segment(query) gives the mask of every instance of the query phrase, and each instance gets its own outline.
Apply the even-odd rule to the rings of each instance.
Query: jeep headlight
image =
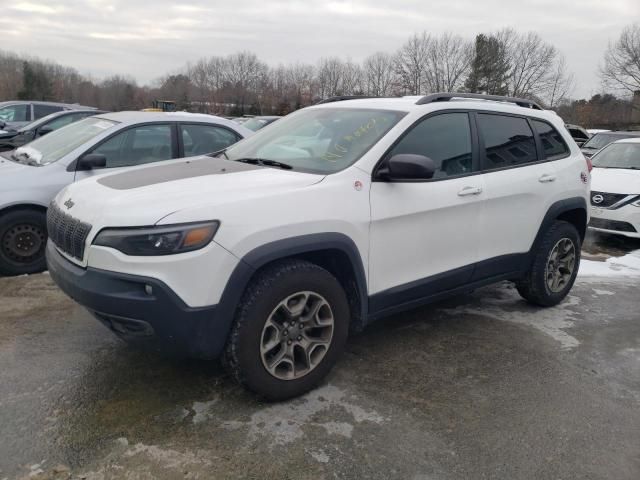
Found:
[[[219,220],[218,221],[204,222],[141,228],[134,227],[120,228],[108,228],[101,230],[93,241],[94,245],[110,247],[132,256],[153,256],[183,253],[200,249],[209,244],[217,231],[220,224]]]

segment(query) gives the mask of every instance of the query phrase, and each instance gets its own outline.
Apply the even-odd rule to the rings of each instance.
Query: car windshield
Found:
[[[224,154],[231,160],[244,161],[254,161],[264,165],[279,166],[313,173],[328,174],[342,170],[355,162],[386,134],[406,113],[386,110],[341,108],[314,108],[297,111],[279,120],[266,129],[260,130],[254,135],[227,149]]]
[[[269,121],[265,119],[252,118],[241,124],[245,127],[255,132],[265,126],[269,123]]]
[[[620,139],[629,138],[633,137],[633,135],[615,135],[604,133],[598,133],[592,137],[586,142],[583,144],[582,148],[586,148],[591,149],[598,150],[615,141]]]
[[[38,166],[46,165],[57,161],[67,154],[93,138],[112,128],[118,123],[110,120],[102,119],[98,117],[90,117],[54,131],[45,136],[39,138],[22,147],[18,148],[12,156],[13,159],[20,162]]]
[[[616,143],[608,146],[592,158],[593,166],[601,168],[635,169],[640,170],[640,143]]]

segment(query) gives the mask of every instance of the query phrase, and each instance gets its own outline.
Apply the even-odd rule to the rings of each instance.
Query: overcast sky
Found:
[[[587,96],[600,90],[597,70],[608,41],[616,38],[624,26],[640,19],[640,0],[336,0],[332,1],[238,0],[4,0],[0,17],[0,49],[35,55],[67,65],[98,78],[113,74],[131,75],[140,83],[147,83],[168,72],[174,72],[188,62],[204,56],[229,54],[241,50],[250,50],[272,65],[294,61],[316,62],[322,56],[338,56],[358,61],[376,51],[395,51],[410,34],[424,30],[436,34],[448,31],[470,38],[479,33],[510,27],[520,31],[535,31],[565,54],[569,68],[576,76],[575,97]]]

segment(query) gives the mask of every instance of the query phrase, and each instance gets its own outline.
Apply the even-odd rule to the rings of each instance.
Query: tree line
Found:
[[[617,40],[609,44],[600,72],[603,89],[608,92],[590,100],[570,101],[575,82],[573,74],[567,71],[565,59],[561,52],[534,32],[519,32],[509,29],[479,34],[472,40],[450,33],[435,35],[425,32],[413,34],[396,52],[375,52],[360,62],[337,57],[324,57],[314,64],[300,62],[270,66],[252,52],[239,52],[231,55],[206,57],[186,65],[179,71],[160,78],[151,85],[139,86],[132,77],[118,75],[98,80],[80,74],[77,70],[51,62],[0,51],[0,100],[23,98],[74,102],[110,110],[138,109],[150,106],[153,99],[173,100],[181,110],[230,115],[255,114],[285,114],[325,98],[338,95],[360,95],[383,96],[418,95],[434,92],[462,91],[532,98],[551,108],[563,111],[569,121],[583,120],[605,112],[618,123],[631,116],[631,101],[620,99],[640,89],[640,23],[626,27]]]

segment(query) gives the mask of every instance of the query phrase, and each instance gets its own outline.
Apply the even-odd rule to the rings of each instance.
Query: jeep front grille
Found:
[[[47,224],[48,236],[59,249],[70,256],[77,259],[82,260],[84,253],[86,239],[92,227],[88,224],[80,221],[62,211],[55,203],[51,203],[47,213]]]

